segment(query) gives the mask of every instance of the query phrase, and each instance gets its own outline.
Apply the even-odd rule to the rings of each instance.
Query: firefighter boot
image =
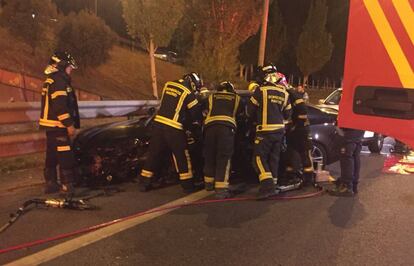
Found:
[[[193,193],[196,189],[193,182],[193,181],[192,177],[191,179],[181,180],[181,185],[184,193],[188,194]]]
[[[354,193],[351,187],[343,183],[338,183],[338,185],[334,188],[333,189],[328,191],[329,194],[333,196],[347,197],[351,197],[355,194]]]
[[[353,183],[352,189],[354,194],[358,194],[358,183]]]
[[[258,199],[256,200],[263,200],[267,199],[272,196],[276,194],[275,188],[275,184],[273,179],[271,178],[261,181],[260,184],[259,191],[256,198]]]
[[[45,186],[44,191],[45,194],[50,194],[54,193],[59,192],[59,185],[57,182],[57,172],[56,168],[45,168],[44,171]]]
[[[139,191],[142,192],[147,192],[153,188],[152,186],[152,182],[153,178],[149,178],[147,177],[141,176],[139,180],[139,185],[138,183]]]
[[[214,191],[214,183],[212,182],[205,182],[205,190],[208,191]]]
[[[74,196],[75,192],[74,183],[75,178],[76,180],[76,173],[75,169],[61,169],[60,172],[61,187],[61,191],[66,197],[70,198]]]
[[[216,195],[215,193],[215,198],[218,199],[224,199],[231,198],[232,196],[232,195],[228,188],[217,188],[216,190],[215,188]]]
[[[303,187],[311,187],[315,186],[315,173],[313,172],[305,173],[307,172],[303,173]]]

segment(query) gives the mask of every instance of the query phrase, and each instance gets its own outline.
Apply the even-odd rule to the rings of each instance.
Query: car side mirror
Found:
[[[320,104],[324,104],[324,99],[319,99],[318,102]]]

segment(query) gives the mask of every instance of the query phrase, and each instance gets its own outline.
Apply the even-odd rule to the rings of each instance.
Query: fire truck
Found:
[[[344,77],[343,94],[340,104],[339,121],[339,127],[354,128],[373,131],[387,136],[391,136],[413,148],[414,142],[414,0],[351,0],[348,27]]]

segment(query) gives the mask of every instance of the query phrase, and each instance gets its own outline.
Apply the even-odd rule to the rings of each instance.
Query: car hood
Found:
[[[339,107],[339,105],[333,105],[323,104],[319,104],[315,106],[322,108],[327,108],[336,110],[338,113]]]
[[[92,127],[81,131],[76,137],[74,141],[76,146],[88,146],[93,145],[96,143],[111,142],[117,139],[123,139],[127,137],[133,137],[139,134],[145,126],[145,123],[141,123],[149,116],[141,116],[134,119],[112,123],[110,123]]]

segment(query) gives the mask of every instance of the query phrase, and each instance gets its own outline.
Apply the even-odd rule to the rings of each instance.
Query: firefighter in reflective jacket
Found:
[[[177,81],[167,82],[163,89],[160,106],[157,114],[154,119],[154,124],[151,137],[147,159],[141,172],[140,189],[143,193],[151,189],[155,171],[158,166],[159,157],[163,154],[166,148],[172,152],[173,159],[176,170],[179,174],[179,176],[184,192],[188,193],[194,191],[193,175],[190,157],[187,145],[187,138],[183,124],[191,115],[192,120],[201,119],[201,112],[195,94],[203,85],[202,80],[197,73],[192,72],[186,75],[181,79]]]
[[[234,146],[235,131],[237,126],[236,121],[236,116],[239,110],[240,97],[235,92],[232,82],[224,81],[217,87],[217,92],[210,95],[208,99],[208,112],[204,124],[204,175],[205,187],[207,191],[211,191],[215,189],[216,193],[216,198],[222,199],[232,197],[228,189],[229,183],[230,166],[231,158],[233,154]]]
[[[71,85],[71,80],[70,75],[72,70],[77,68],[75,61],[72,56],[65,52],[56,52],[51,58],[48,66],[45,70],[47,78],[43,86],[41,102],[41,114],[39,122],[40,128],[45,129],[47,142],[44,176],[45,180],[45,193],[54,193],[60,190],[70,195],[74,193],[73,184],[75,180],[77,172],[77,167],[71,145],[71,139],[75,134],[76,129],[80,127],[80,123],[77,99],[74,91]],[[61,186],[57,183],[57,165],[59,165]]]
[[[313,163],[311,155],[312,143],[312,139],[309,126],[308,112],[307,107],[302,97],[294,88],[287,84],[286,80],[282,78],[281,84],[287,87],[292,108],[292,116],[288,123],[286,132],[287,152],[287,162],[286,173],[289,178],[293,180],[301,176],[302,177],[304,186],[310,186],[314,184],[314,172]],[[302,168],[302,175],[300,175],[300,171]]]
[[[277,75],[277,69],[273,65],[263,66],[264,80],[261,86],[257,88],[251,98],[248,107],[249,116],[252,116],[255,111],[257,115],[256,135],[254,143],[253,160],[253,165],[259,175],[260,185],[259,191],[257,199],[265,199],[271,196],[275,193],[275,182],[277,178],[281,146],[285,131],[284,126],[284,120],[290,119],[291,111],[291,107],[288,93],[284,86],[277,85],[279,78]]]

